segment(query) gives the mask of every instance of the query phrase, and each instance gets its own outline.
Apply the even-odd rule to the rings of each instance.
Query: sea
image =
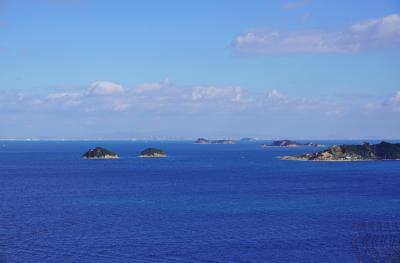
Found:
[[[281,148],[262,148],[259,144],[268,142],[241,142],[231,145],[198,145],[188,141],[0,141],[0,262],[100,262],[240,262],[291,263],[400,262],[400,161],[323,162],[289,161],[280,160],[279,156],[292,155],[319,150],[311,147]],[[82,160],[81,155],[97,145],[117,152],[121,157],[117,160]],[[162,148],[168,154],[167,158],[137,158],[139,152],[148,147]],[[345,141],[317,141],[328,145],[355,142]]]

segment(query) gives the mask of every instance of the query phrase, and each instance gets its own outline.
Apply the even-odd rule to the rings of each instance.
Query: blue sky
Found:
[[[127,138],[173,137],[186,138],[203,137],[322,138],[400,138],[400,1],[321,1],[315,0],[271,1],[183,1],[29,0],[0,0],[0,138]]]

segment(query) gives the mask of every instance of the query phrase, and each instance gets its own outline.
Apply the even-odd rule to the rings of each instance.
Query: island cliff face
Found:
[[[114,152],[104,148],[100,147],[96,147],[95,149],[90,149],[84,154],[83,154],[82,158],[87,159],[116,159],[120,157]]]
[[[197,144],[233,144],[236,143],[232,140],[209,140],[202,138],[197,139],[194,143]]]
[[[325,150],[315,153],[307,153],[302,155],[296,156],[285,156],[281,158],[284,160],[300,160],[323,161],[351,161],[374,160],[400,160],[400,144],[394,144],[382,141],[381,143],[377,144],[373,144],[365,143],[361,145],[335,145]]]
[[[167,157],[167,155],[163,150],[156,148],[147,148],[140,153],[139,157],[155,158],[166,157]]]

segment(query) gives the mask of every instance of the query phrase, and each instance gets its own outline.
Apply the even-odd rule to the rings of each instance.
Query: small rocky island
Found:
[[[295,141],[289,140],[276,140],[278,141],[274,141],[269,145],[263,144],[262,147],[299,147],[303,146],[314,147],[323,147],[324,145],[313,143],[314,142],[300,143]]]
[[[382,141],[381,143],[377,144],[373,144],[365,143],[361,145],[335,145],[325,150],[319,152],[313,153],[307,153],[302,155],[296,156],[285,156],[280,159],[287,160],[294,160],[317,161],[353,161],[376,160],[400,160],[400,144],[394,144]]]
[[[167,155],[163,150],[156,148],[147,148],[140,153],[139,157],[146,158],[154,158],[167,157]]]
[[[197,144],[233,144],[236,143],[232,140],[209,140],[202,138],[197,139],[194,143]]]
[[[94,149],[90,149],[81,157],[84,159],[117,159],[119,158],[118,154],[110,150],[101,147],[97,147]]]

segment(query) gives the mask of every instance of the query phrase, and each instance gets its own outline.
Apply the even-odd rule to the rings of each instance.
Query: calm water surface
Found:
[[[281,161],[277,156],[315,150],[314,148],[281,148],[261,149],[258,143],[241,143],[234,145],[196,145],[185,142],[26,142],[0,141],[0,262],[264,262],[268,263],[299,262],[359,262],[360,258],[366,261],[366,254],[377,253],[394,260],[393,253],[399,252],[400,234],[400,161],[329,163],[315,162]],[[122,157],[118,160],[80,160],[81,153],[98,145],[116,151]],[[161,147],[169,154],[169,158],[141,159],[136,157],[140,151],[149,146]],[[374,242],[365,246],[365,236],[371,236]],[[387,236],[391,241],[380,246]]]

